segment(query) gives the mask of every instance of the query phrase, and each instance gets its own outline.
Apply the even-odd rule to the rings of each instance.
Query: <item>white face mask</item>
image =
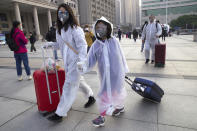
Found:
[[[83,30],[88,31],[89,31],[89,28],[86,28]]]
[[[100,38],[104,38],[107,34],[107,26],[105,24],[101,23],[100,23],[96,26],[96,30],[95,31],[98,37]]]

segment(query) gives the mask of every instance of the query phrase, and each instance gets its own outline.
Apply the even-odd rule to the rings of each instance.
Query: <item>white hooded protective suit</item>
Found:
[[[155,37],[158,36],[160,36],[162,32],[162,29],[160,24],[155,22],[151,23],[150,23],[144,27],[142,34],[142,40],[146,39],[145,40],[145,57],[146,59],[150,59],[150,47],[152,51],[151,60],[155,60],[155,44],[158,44],[159,42],[159,38]],[[157,23],[157,27],[156,29],[156,25]]]
[[[63,88],[62,96],[61,97],[56,112],[59,116],[67,116],[67,113],[70,109],[75,99],[78,88],[80,88],[82,92],[87,96],[85,97],[93,96],[93,93],[91,89],[86,83],[84,79],[80,74],[77,69],[77,62],[82,62],[86,60],[87,56],[87,44],[85,38],[85,37],[83,30],[79,27],[75,27],[73,28],[72,29],[70,25],[68,29],[65,33],[65,29],[61,29],[61,36],[57,31],[56,34],[56,38],[57,42],[52,43],[48,43],[47,47],[48,46],[54,46],[56,49],[60,49],[64,63],[65,74],[66,78]],[[65,43],[65,42],[69,43],[79,54],[78,55],[73,52],[73,50],[68,47]]]
[[[124,107],[124,100],[126,96],[126,91],[124,87],[125,73],[129,72],[125,57],[124,56],[119,43],[117,39],[116,38],[112,36],[112,37],[103,41],[97,39],[92,46],[88,54],[88,58],[86,64],[83,65],[84,72],[90,71],[96,64],[98,61],[98,64],[100,83],[101,88],[100,89],[97,102],[98,102],[99,108],[101,114],[105,112],[106,112],[107,115],[111,115],[112,112],[110,112],[111,108],[115,108],[119,109],[123,107]],[[102,17],[96,22],[96,23],[100,20],[104,21],[110,24],[113,30],[113,26],[106,18]],[[95,32],[95,28],[94,26],[94,30]]]

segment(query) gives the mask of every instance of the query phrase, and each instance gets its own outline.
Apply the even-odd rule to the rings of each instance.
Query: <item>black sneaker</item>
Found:
[[[97,117],[96,119],[92,120],[93,125],[96,127],[100,127],[105,125],[105,118],[102,116]]]
[[[148,64],[149,60],[150,59],[146,59],[145,65],[146,64]]]
[[[121,112],[122,114],[124,111],[124,107],[120,109],[115,109],[115,110],[112,115],[115,116],[119,116]]]
[[[84,106],[84,108],[87,108],[94,104],[96,101],[94,97],[90,96],[88,101]]]
[[[152,59],[151,64],[154,64],[154,60],[153,61]]]
[[[59,116],[55,113],[55,114],[49,117],[48,118],[49,121],[57,122],[61,122],[63,119],[63,117]]]

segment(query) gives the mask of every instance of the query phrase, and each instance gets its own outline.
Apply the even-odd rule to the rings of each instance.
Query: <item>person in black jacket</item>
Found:
[[[31,44],[31,49],[30,47],[31,52],[35,51],[36,53],[36,49],[34,45],[36,41],[35,35],[31,32],[30,31],[30,35],[29,39]]]
[[[119,28],[118,33],[119,41],[121,41],[122,32]]]
[[[56,42],[56,29],[54,24],[51,28],[50,26],[50,28],[46,35],[46,40],[50,42]],[[56,60],[58,60],[57,50],[54,50],[55,61]]]
[[[133,34],[133,38],[135,42],[136,42],[136,41],[138,37],[138,33],[136,29],[134,29]]]

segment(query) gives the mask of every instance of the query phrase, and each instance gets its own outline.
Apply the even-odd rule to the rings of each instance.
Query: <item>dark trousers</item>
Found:
[[[54,53],[55,60],[58,60],[57,50],[54,50],[53,54]]]
[[[162,42],[164,40],[165,42],[165,35],[166,34],[162,35]]]
[[[29,65],[27,53],[20,53],[18,54],[14,54],[15,59],[16,61],[16,65],[17,75],[20,76],[22,75],[22,65],[21,67],[22,60],[25,68],[25,70],[27,75],[30,75],[31,74]]]
[[[36,43],[31,43],[31,52],[34,51],[36,51],[36,49],[34,45]]]
[[[119,41],[121,41],[121,36],[119,36]]]

